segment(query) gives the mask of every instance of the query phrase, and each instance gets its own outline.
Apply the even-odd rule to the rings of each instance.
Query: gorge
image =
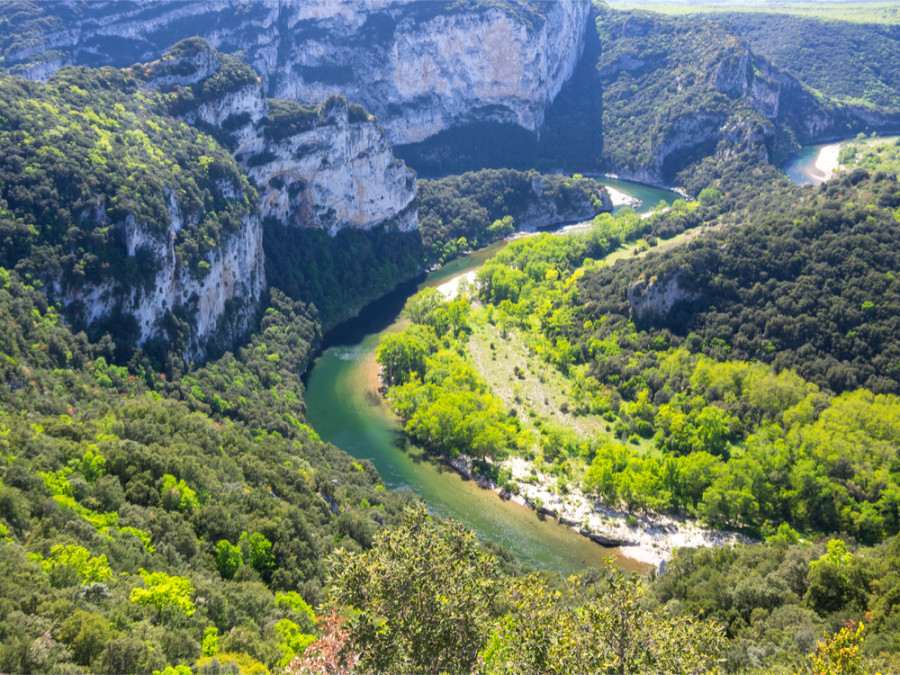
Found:
[[[900,127],[899,31],[883,3],[780,3],[751,8],[672,3],[658,10],[583,0],[213,0],[8,0],[0,5],[0,672],[306,675],[322,664],[364,672],[819,672],[835,653],[848,654],[858,672],[900,670],[900,459],[900,260],[897,138],[882,135]],[[842,171],[818,175],[812,148],[834,140]]]

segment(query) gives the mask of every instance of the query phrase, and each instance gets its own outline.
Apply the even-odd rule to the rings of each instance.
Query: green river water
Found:
[[[326,336],[326,348],[315,362],[307,378],[306,400],[309,421],[320,436],[355,457],[373,462],[388,489],[409,488],[422,498],[434,513],[457,520],[476,533],[478,537],[504,546],[520,560],[538,568],[570,574],[591,566],[602,566],[604,557],[613,556],[622,567],[635,570],[646,570],[647,566],[628,559],[626,550],[602,547],[551,519],[541,519],[530,509],[510,501],[503,500],[493,491],[480,488],[406,440],[401,424],[378,391],[377,367],[374,358],[380,336],[385,332],[399,330],[403,322],[398,316],[406,298],[425,286],[435,286],[479,266],[507,243],[500,242],[450,263],[418,284],[409,284],[365,309],[359,316]],[[652,208],[662,200],[673,201],[677,194],[620,180],[610,181],[612,187],[642,200],[644,204],[640,210]]]

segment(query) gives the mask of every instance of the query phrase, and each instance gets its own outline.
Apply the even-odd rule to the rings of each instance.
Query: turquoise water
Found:
[[[816,160],[821,149],[833,143],[814,145],[804,147],[789,159],[782,165],[782,169],[793,182],[799,184],[803,184],[818,185],[824,182],[815,167]]]
[[[661,201],[669,205],[681,196],[676,193],[668,190],[620,179],[597,177],[597,181],[619,191],[641,200],[642,204],[634,209],[640,213],[654,209]]]

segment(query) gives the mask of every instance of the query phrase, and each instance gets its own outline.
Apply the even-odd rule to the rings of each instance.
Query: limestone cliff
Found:
[[[602,187],[593,194],[579,191],[568,191],[566,203],[556,194],[556,198],[546,196],[544,188],[544,176],[534,173],[531,182],[532,193],[527,201],[526,211],[516,219],[517,230],[527,231],[546,228],[568,223],[591,219],[599,213],[612,211],[613,205],[608,192]]]
[[[349,104],[345,98],[334,95],[318,106],[304,106],[291,102],[265,99],[261,82],[249,67],[213,50],[204,40],[194,39],[180,42],[160,60],[149,65],[147,75],[149,84],[176,93],[175,112],[191,123],[207,129],[222,139],[259,189],[261,214],[285,225],[326,229],[332,236],[342,228],[367,229],[384,224],[402,232],[416,229],[415,174],[395,158],[383,131],[361,106]]]
[[[125,254],[129,257],[150,254],[157,270],[150,284],[134,286],[110,280],[76,289],[56,283],[47,288],[50,296],[62,301],[78,324],[88,326],[118,316],[130,317],[137,325],[136,345],[143,345],[147,340],[165,336],[164,324],[172,313],[186,318],[190,333],[183,355],[186,359],[201,359],[210,340],[219,331],[230,342],[246,331],[266,284],[264,269],[261,222],[257,213],[245,216],[238,231],[226,237],[203,258],[202,272],[197,273],[178,261],[174,247],[180,231],[189,224],[173,192],[167,191],[169,203],[169,220],[162,231],[130,216],[116,226],[124,231]],[[109,224],[104,213],[99,213],[97,223],[99,227]],[[244,197],[232,192],[219,195],[231,199]]]
[[[664,320],[675,305],[681,302],[690,302],[696,300],[701,296],[697,293],[688,291],[679,284],[684,272],[679,270],[662,281],[652,277],[649,281],[642,279],[629,286],[628,298],[632,320],[637,323]]]
[[[751,51],[747,41],[725,24],[692,18],[662,16],[641,12],[619,12],[606,8],[598,8],[598,26],[603,38],[603,49],[597,67],[604,93],[604,155],[612,170],[622,176],[653,183],[671,182],[678,172],[703,157],[713,155],[724,158],[746,153],[762,161],[776,162],[802,144],[864,128],[873,122],[872,116],[816,94],[791,75],[775,67]]]
[[[223,52],[241,51],[262,78],[267,96],[316,104],[335,92],[362,104],[379,118],[391,143],[416,142],[459,122],[491,120],[516,123],[531,131],[540,128],[545,109],[571,75],[581,53],[590,4],[587,0],[437,3],[408,0],[269,0],[253,3],[231,0],[185,2],[181,0],[132,0],[113,3],[85,3],[63,0],[42,2],[43,15],[27,38],[6,49],[6,65],[30,78],[44,78],[63,64],[127,66],[156,59],[174,42],[199,34]]]

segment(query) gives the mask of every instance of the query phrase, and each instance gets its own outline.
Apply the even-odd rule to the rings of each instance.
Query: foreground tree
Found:
[[[716,669],[716,659],[724,644],[722,630],[713,622],[698,622],[689,617],[674,618],[645,608],[642,602],[645,591],[644,581],[634,575],[626,576],[611,563],[598,579],[596,571],[590,571],[577,578],[572,577],[564,589],[552,589],[544,577],[537,575],[522,577],[509,586],[505,599],[510,609],[507,615],[499,619],[482,655],[481,664],[484,673],[698,673]]]
[[[372,550],[361,553],[338,552],[334,559],[333,585],[331,589],[331,604],[336,607],[349,607],[353,616],[347,623],[351,649],[359,653],[359,669],[363,672],[471,672],[488,630],[499,590],[497,562],[480,549],[474,535],[452,521],[436,523],[422,505],[408,510],[403,526],[377,534]]]

